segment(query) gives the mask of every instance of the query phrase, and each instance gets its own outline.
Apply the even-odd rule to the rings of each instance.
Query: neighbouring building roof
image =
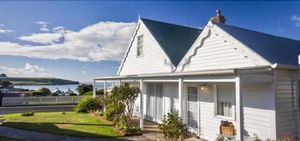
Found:
[[[64,93],[62,91],[57,88],[56,89],[51,92],[53,93],[60,94]]]
[[[63,92],[66,94],[73,94],[74,92],[69,88]]]
[[[235,38],[245,45],[250,48],[258,54],[266,59],[270,62],[272,63],[276,63],[288,65],[297,65],[298,67],[298,56],[300,52],[300,41],[295,40],[282,37],[280,37],[268,34],[250,30],[237,27],[224,24],[215,23],[216,25]]]
[[[141,18],[141,19],[145,25],[163,49],[170,59],[173,64],[173,65],[177,66],[186,53],[195,41],[202,31],[201,29],[172,24],[163,22],[157,21]]]

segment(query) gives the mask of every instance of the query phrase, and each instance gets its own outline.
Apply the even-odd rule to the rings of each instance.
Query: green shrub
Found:
[[[58,96],[58,94],[56,93],[51,93],[51,96]]]
[[[117,121],[116,117],[117,119],[116,115],[121,112],[123,108],[121,107],[123,106],[119,106],[115,104],[109,104],[108,106],[107,104],[106,110],[104,114],[104,115],[107,120],[116,122]]]
[[[103,107],[101,103],[101,100],[99,98],[85,97],[77,104],[77,105],[75,109],[76,112],[79,112],[86,113],[98,110],[102,110],[102,106]]]
[[[52,94],[51,93],[50,89],[49,89],[45,87],[41,87],[43,88],[39,88],[37,91],[37,92],[41,92],[43,96],[47,96]]]
[[[32,94],[34,96],[43,96],[43,93],[39,91],[33,91]]]
[[[93,95],[93,91],[88,91],[82,94],[84,96],[92,96]]]
[[[71,93],[71,94],[68,95],[70,96],[79,96],[75,93]]]
[[[283,137],[275,141],[296,141],[296,139],[295,138],[290,136],[285,136],[287,137]]]
[[[26,113],[22,113],[21,116],[34,116],[35,113],[33,112],[24,112]]]
[[[114,87],[112,90],[110,95],[104,95],[105,99],[104,99],[106,106],[105,117],[109,120],[111,121],[120,128],[127,129],[131,128],[133,126],[131,121],[133,113],[134,107],[134,103],[139,93],[139,88],[135,87],[124,86],[120,86],[118,87]]]
[[[102,89],[98,90],[96,92],[97,97],[98,96],[103,96],[104,94],[104,90]],[[88,91],[82,94],[84,96],[92,96],[93,95],[93,91]]]
[[[158,127],[160,131],[163,134],[167,141],[173,141],[182,140],[188,136],[189,136],[189,133],[186,124],[184,124],[182,119],[179,117],[178,112],[171,112],[166,115],[168,116],[164,116],[164,118],[161,125],[160,123]]]

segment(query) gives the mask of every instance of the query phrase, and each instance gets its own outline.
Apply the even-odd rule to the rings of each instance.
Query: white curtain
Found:
[[[217,110],[217,114],[220,115],[230,117],[232,117],[232,111],[233,113],[232,105],[234,105],[234,85],[226,84],[219,84],[217,87],[217,106],[218,106]]]

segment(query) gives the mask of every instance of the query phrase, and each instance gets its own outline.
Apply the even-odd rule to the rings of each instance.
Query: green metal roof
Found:
[[[247,46],[266,59],[270,62],[272,63],[276,63],[288,65],[298,65],[298,56],[300,53],[300,41],[282,37],[276,36],[247,29],[237,27],[224,24],[215,24],[218,26],[226,32]]]
[[[203,30],[200,29],[173,24],[157,21],[141,18],[141,19],[153,36],[163,49],[170,59],[174,66],[177,66],[180,62],[189,49]]]

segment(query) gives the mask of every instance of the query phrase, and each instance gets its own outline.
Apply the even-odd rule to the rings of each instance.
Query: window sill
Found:
[[[221,120],[226,120],[235,121],[234,118],[235,117],[228,117],[220,115],[215,115],[214,118],[223,119]]]

